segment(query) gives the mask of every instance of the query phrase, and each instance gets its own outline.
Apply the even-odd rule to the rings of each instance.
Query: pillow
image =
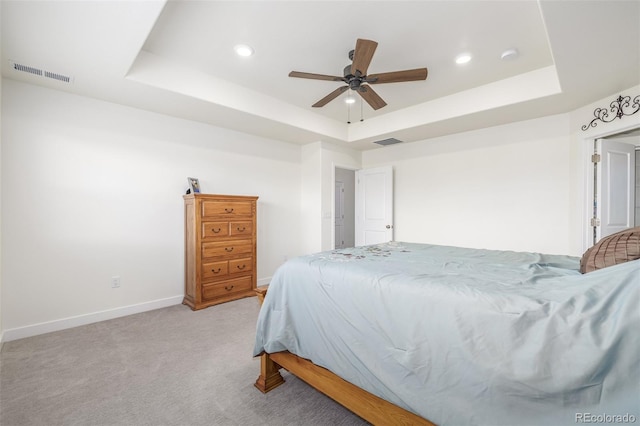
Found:
[[[602,238],[599,242],[585,252],[582,257],[580,263],[580,272],[584,274],[599,269],[633,260],[640,259],[640,227],[633,227]]]

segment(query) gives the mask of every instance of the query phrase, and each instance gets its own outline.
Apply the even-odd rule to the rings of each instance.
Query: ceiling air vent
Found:
[[[401,143],[403,142],[399,140],[394,138],[390,138],[381,140],[373,142],[375,143],[384,146],[385,146]]]
[[[9,60],[11,68],[17,71],[24,72],[39,76],[53,79],[67,83],[72,82],[73,78],[70,76],[45,70],[39,68],[18,63]]]

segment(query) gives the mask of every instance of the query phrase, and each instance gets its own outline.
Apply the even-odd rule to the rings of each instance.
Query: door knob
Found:
[[[391,229],[391,225],[386,225],[386,229]]]

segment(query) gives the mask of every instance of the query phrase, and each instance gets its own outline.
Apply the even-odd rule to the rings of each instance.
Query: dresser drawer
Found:
[[[216,283],[206,284],[202,285],[202,299],[209,300],[223,297],[237,293],[243,292],[252,291],[252,275],[248,276]]]
[[[202,222],[202,238],[221,237],[225,237],[229,236],[229,222]]]
[[[245,258],[239,259],[229,260],[228,265],[228,270],[230,274],[234,274],[239,273],[248,272],[252,271],[253,263],[253,257]]]
[[[206,258],[224,256],[249,255],[253,254],[253,245],[251,239],[241,239],[243,240],[238,240],[215,242],[207,242],[202,244],[202,257]]]
[[[206,200],[202,202],[202,217],[207,217],[222,216],[226,217],[251,216],[253,212],[253,203],[249,201],[236,201],[214,200]]]
[[[251,236],[253,231],[253,221],[235,221],[229,223],[229,235],[233,236],[246,235]]]
[[[227,275],[229,271],[228,269],[229,263],[226,261],[220,261],[218,262],[212,262],[202,263],[202,279],[205,280],[219,277]]]

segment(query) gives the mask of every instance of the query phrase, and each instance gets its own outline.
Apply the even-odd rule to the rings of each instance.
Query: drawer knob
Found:
[[[234,209],[234,208],[226,208],[224,209],[226,213],[233,213]]]
[[[237,265],[237,268],[240,270],[242,270],[246,268],[246,265],[244,264],[242,265]]]
[[[217,233],[219,233],[221,230],[221,228],[213,229],[212,227],[212,232]]]
[[[225,290],[229,291],[233,289],[234,287],[234,285],[229,285],[231,286],[227,286],[223,287],[225,288]]]
[[[246,227],[241,227],[243,228],[237,227],[237,231],[242,232],[244,232],[246,229]]]
[[[216,269],[218,270],[212,269],[212,271],[215,275],[216,274],[220,272],[221,270],[221,268]]]
[[[230,252],[232,252],[234,248],[235,247],[232,247],[228,248],[230,247],[225,247],[225,251]]]

